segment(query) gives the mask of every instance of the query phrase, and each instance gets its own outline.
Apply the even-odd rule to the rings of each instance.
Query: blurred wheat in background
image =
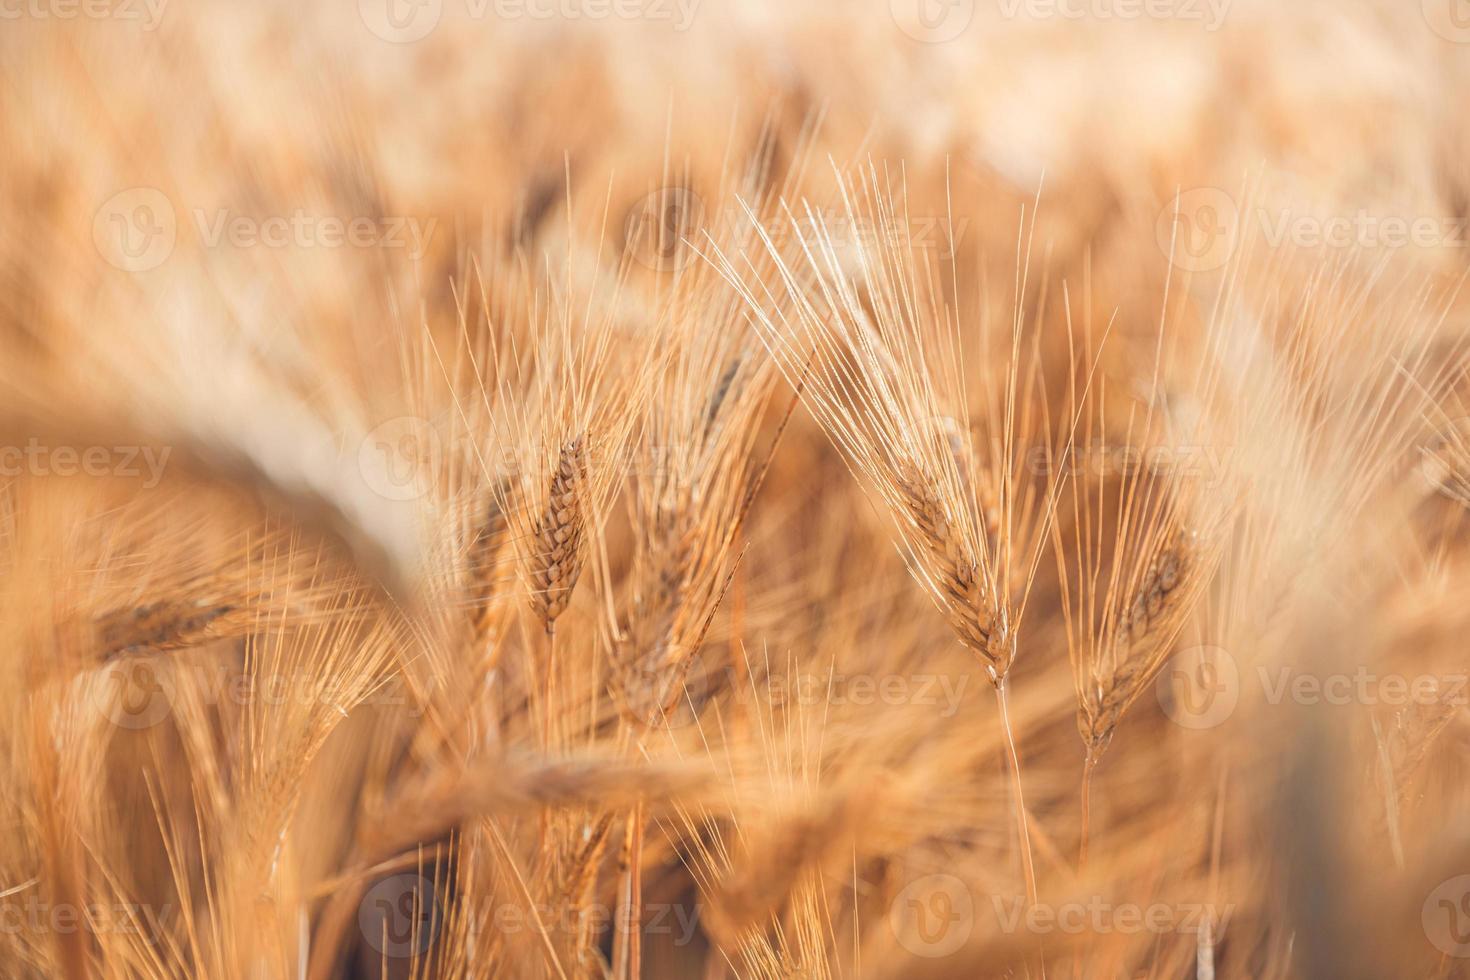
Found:
[[[1323,978],[1470,978],[1470,303],[1470,8],[1456,0],[333,0],[0,0],[0,568],[0,976],[87,978]]]

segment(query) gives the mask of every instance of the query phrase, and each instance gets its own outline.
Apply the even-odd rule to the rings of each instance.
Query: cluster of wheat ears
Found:
[[[1374,202],[1391,214],[1454,215],[1470,189],[1449,123],[1386,97],[1439,70],[1406,26],[1330,107],[1304,79],[1324,66],[1261,52],[1272,14],[1242,2],[1236,34],[1208,41],[1218,76],[1148,74],[1199,50],[1154,25],[1124,43],[1024,38],[987,60],[928,48],[918,61],[889,16],[724,23],[676,42],[569,30],[556,47],[441,30],[414,46],[348,42],[289,4],[177,16],[147,37],[108,23],[20,25],[0,73],[16,101],[0,126],[18,160],[1,179],[0,360],[0,976],[88,978],[793,977],[1381,978],[1470,976],[1470,754],[1470,354],[1455,243],[1395,250],[1271,241],[1245,215]],[[1083,66],[1150,110],[1102,122],[1032,92],[1042,130],[988,87],[996,63]],[[322,215],[365,222],[377,241],[337,247],[307,236]],[[684,76],[705,95],[652,99],[643,71]],[[275,216],[297,221],[279,246],[230,230]],[[710,121],[736,76],[760,110]],[[747,69],[740,48],[801,55]],[[1368,131],[1393,145],[1355,170]],[[406,253],[396,227],[426,232]]]

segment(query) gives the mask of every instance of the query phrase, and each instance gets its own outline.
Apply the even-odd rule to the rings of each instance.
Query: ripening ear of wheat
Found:
[[[550,638],[565,610],[593,548],[611,498],[626,473],[651,380],[658,370],[656,329],[628,323],[619,316],[618,303],[625,276],[591,287],[582,300],[551,281],[531,289],[516,315],[522,322],[489,325],[510,337],[505,346],[491,347],[498,357],[492,366],[498,415],[491,435],[500,450],[497,461],[509,466],[516,494],[501,504],[510,515],[518,563],[529,602]],[[499,360],[503,349],[510,352],[507,360]]]
[[[809,405],[856,474],[894,516],[899,541],[915,577],[947,617],[961,642],[987,667],[994,683],[1001,685],[1016,655],[1016,638],[1046,538],[1059,479],[1044,465],[1041,481],[1027,467],[1038,449],[1049,458],[1057,439],[1041,382],[1037,352],[1024,337],[1025,314],[1017,307],[1008,334],[995,338],[987,321],[965,327],[940,296],[939,273],[927,251],[910,247],[901,230],[907,220],[904,200],[871,167],[861,182],[841,182],[843,227],[885,229],[876,241],[848,241],[829,230],[826,217],[808,206],[802,223],[788,206],[781,227],[759,229],[764,246],[779,258],[776,283],[749,281],[728,255],[720,258],[726,274],[750,303],[762,340],[790,379],[806,378]],[[967,379],[966,358],[980,359],[1003,356],[1005,369],[982,368],[979,387]],[[1025,263],[1018,268],[1017,301],[1024,290]],[[795,230],[795,255],[781,244]],[[804,226],[814,229],[811,239],[800,238]]]
[[[658,727],[682,688],[684,674],[702,642],[728,586],[747,513],[764,472],[753,460],[760,419],[776,383],[776,370],[745,321],[743,303],[700,253],[702,242],[685,240],[674,250],[675,279],[669,288],[659,329],[670,348],[663,377],[654,385],[644,431],[633,469],[629,501],[633,540],[629,585],[621,622],[615,623],[614,684],[626,716],[635,726]],[[769,178],[768,152],[756,152],[740,185],[758,191]],[[713,241],[727,243],[739,236],[740,224],[728,216],[702,232]]]
[[[1159,344],[1152,364],[1127,363],[1134,376],[1115,381],[1107,376],[1106,349],[1083,342],[1100,362],[1083,365],[1091,384],[1083,400],[1081,432],[1063,465],[1073,473],[1053,529],[1061,609],[1078,704],[1078,728],[1084,744],[1078,866],[1085,867],[1088,855],[1093,774],[1127,709],[1151,688],[1178,638],[1208,588],[1228,539],[1242,486],[1232,458],[1216,446],[1211,413],[1219,406],[1212,351],[1182,351]],[[1176,343],[1190,335],[1178,328],[1172,336]]]
[[[1047,541],[1062,474],[1049,464],[1070,435],[1067,425],[1053,426],[1034,333],[1027,339],[1022,304],[1028,272],[1024,220],[1018,247],[1017,280],[1009,332],[993,338],[985,318],[967,330],[944,295],[931,254],[912,245],[902,183],[870,166],[858,181],[838,180],[843,228],[879,228],[877,239],[859,235],[851,242],[834,235],[825,216],[806,205],[804,216],[812,237],[803,237],[796,213],[785,207],[784,226],[796,230],[793,255],[787,255],[768,226],[757,231],[768,254],[776,257],[777,284],[748,278],[750,259],[739,269],[728,256],[720,256],[722,270],[750,304],[763,341],[788,378],[806,385],[809,406],[854,473],[893,517],[899,546],[915,579],[944,613],[957,639],[982,663],[993,685],[1008,740],[1023,877],[1029,902],[1037,897],[1020,766],[1009,717],[1006,689],[1025,609]],[[967,360],[999,355],[1004,369],[982,366],[978,387],[970,379]]]

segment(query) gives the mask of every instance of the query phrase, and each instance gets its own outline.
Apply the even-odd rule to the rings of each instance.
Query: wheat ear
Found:
[[[585,518],[582,498],[586,476],[586,463],[583,436],[579,434],[561,448],[556,471],[549,487],[545,509],[534,525],[536,549],[531,565],[532,607],[541,620],[548,635],[555,634],[556,620],[565,610],[583,567]]]

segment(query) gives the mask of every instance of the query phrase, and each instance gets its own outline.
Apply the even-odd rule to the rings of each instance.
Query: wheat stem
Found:
[[[1098,761],[1098,755],[1090,743],[1086,751],[1081,786],[1081,819],[1078,868],[1079,874],[1085,870],[1088,858],[1091,820],[1091,794],[1093,777]]]
[[[1003,676],[997,679],[994,686],[1000,718],[1006,739],[1008,766],[1011,777],[1011,786],[1027,899],[1028,909],[1036,907],[1038,897],[1027,813],[1023,790],[1018,749],[1010,716],[1007,678]],[[1045,980],[1044,957],[1040,965],[1040,976]]]

